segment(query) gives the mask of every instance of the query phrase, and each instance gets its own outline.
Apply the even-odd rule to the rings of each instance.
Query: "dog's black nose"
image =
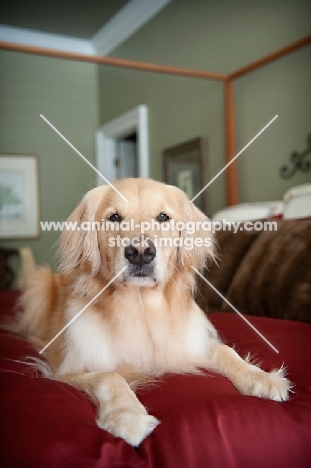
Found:
[[[137,242],[134,242],[127,246],[125,248],[124,252],[125,256],[129,262],[135,265],[142,266],[148,264],[155,258],[156,254],[156,249],[154,243],[150,239],[146,240],[139,241],[139,239],[136,239]],[[147,242],[147,247],[146,245]]]

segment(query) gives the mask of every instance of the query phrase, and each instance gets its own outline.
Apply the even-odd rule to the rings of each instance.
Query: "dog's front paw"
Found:
[[[154,429],[160,422],[159,420],[152,416],[147,414],[147,412],[137,411],[126,408],[114,411],[112,414],[107,414],[100,416],[97,420],[97,425],[106,430],[116,437],[120,437],[132,446],[137,447]]]
[[[259,369],[247,373],[245,380],[241,384],[238,389],[242,394],[255,396],[278,401],[285,401],[289,399],[289,393],[292,387],[291,383],[285,376],[284,368],[279,368],[281,369],[270,372],[265,372]]]

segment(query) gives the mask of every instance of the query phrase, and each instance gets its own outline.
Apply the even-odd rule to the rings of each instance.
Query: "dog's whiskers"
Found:
[[[174,268],[179,272],[181,271],[180,268],[179,268],[171,262],[168,262],[168,264],[172,266]]]

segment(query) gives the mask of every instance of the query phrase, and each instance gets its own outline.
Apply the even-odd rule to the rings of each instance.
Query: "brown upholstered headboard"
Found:
[[[276,220],[277,229],[258,232],[254,229],[250,231],[243,229],[235,233],[229,230],[219,231],[218,236],[218,250],[219,258],[218,265],[214,264],[205,272],[205,276],[227,299],[233,305],[243,314],[258,315],[307,322],[311,323],[311,271],[310,267],[311,249],[311,219],[293,220]],[[204,281],[200,280],[198,291],[197,301],[206,313],[222,310],[230,310],[229,306]]]

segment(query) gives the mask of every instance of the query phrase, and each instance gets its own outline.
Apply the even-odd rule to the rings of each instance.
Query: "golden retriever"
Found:
[[[288,399],[291,383],[285,378],[283,368],[268,373],[240,357],[234,350],[221,342],[214,327],[194,300],[195,271],[204,269],[207,260],[214,257],[212,233],[206,229],[209,220],[178,188],[148,179],[117,180],[115,187],[128,201],[124,200],[111,186],[101,186],[89,191],[67,220],[77,226],[63,231],[60,240],[60,260],[59,273],[54,275],[49,268],[40,268],[25,280],[21,302],[24,310],[19,318],[18,331],[41,348],[49,344],[44,354],[52,370],[52,378],[68,383],[85,392],[96,402],[98,408],[97,425],[136,447],[160,422],[148,413],[133,391],[137,383],[169,373],[198,372],[200,368],[216,371],[227,377],[242,394],[282,401]],[[59,336],[50,343],[61,330]]]

